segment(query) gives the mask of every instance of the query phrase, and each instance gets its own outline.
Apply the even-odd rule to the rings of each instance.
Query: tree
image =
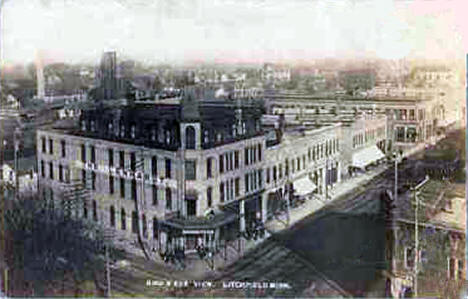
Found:
[[[9,295],[37,295],[42,296],[55,294],[52,290],[61,288],[64,294],[64,283],[73,284],[75,296],[79,294],[79,287],[82,282],[89,281],[97,281],[96,277],[97,273],[105,271],[105,262],[104,258],[105,248],[109,249],[111,258],[115,259],[121,257],[123,252],[117,249],[106,239],[103,231],[97,226],[74,217],[70,217],[69,213],[64,212],[37,198],[29,198],[11,202],[11,206],[6,212],[6,228],[7,240],[6,261],[10,271],[10,280]]]

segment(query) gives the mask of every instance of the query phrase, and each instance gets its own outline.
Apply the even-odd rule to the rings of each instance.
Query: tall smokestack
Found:
[[[37,86],[37,98],[42,99],[45,97],[45,86],[43,68],[42,52],[40,50],[36,51],[36,57],[35,62],[36,66]]]

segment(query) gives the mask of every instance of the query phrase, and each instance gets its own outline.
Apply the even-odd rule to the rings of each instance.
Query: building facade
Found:
[[[190,251],[201,245],[214,250],[220,246],[220,241],[229,237],[228,232],[242,231],[261,217],[261,194],[264,187],[263,162],[265,158],[265,139],[260,123],[262,107],[253,102],[202,101],[197,91],[188,89],[180,103],[168,104],[133,105],[116,108],[84,110],[78,124],[67,129],[50,127],[37,132],[37,154],[41,192],[48,200],[63,201],[68,185],[78,182],[87,191],[82,202],[75,204],[77,216],[99,222],[111,229],[116,237],[132,240],[140,237],[150,246],[163,252],[170,251],[178,247]]]

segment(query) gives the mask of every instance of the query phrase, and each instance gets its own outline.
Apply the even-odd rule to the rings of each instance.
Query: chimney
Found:
[[[36,59],[35,63],[36,67],[37,85],[37,95],[36,93],[37,98],[42,99],[45,97],[45,86],[43,70],[42,52],[40,50],[36,51]]]

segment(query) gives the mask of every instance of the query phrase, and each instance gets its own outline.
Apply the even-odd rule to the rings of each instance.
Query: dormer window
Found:
[[[156,141],[156,129],[153,127],[151,130],[151,141]]]
[[[246,124],[244,121],[242,124],[242,132],[244,136],[246,133]]]
[[[82,131],[86,131],[86,122],[87,121],[83,120],[81,122],[81,129]]]
[[[136,130],[135,125],[132,125],[131,128],[131,137],[133,140],[136,136]]]
[[[91,132],[95,132],[95,121],[93,120],[91,120],[90,125]]]
[[[235,124],[233,124],[232,127],[232,134],[235,139],[236,135],[237,132]]]
[[[113,130],[113,126],[112,122],[109,122],[108,125],[108,130],[109,134],[112,134]]]
[[[121,123],[120,130],[120,137],[123,137],[121,138],[125,137],[125,126],[122,124]]]
[[[165,133],[166,144],[170,144],[171,139],[170,132],[171,131],[166,130]]]
[[[216,140],[217,142],[221,142],[222,137],[221,133],[218,132],[216,136]]]
[[[209,143],[209,135],[208,130],[205,130],[204,133],[204,143],[207,144]]]

